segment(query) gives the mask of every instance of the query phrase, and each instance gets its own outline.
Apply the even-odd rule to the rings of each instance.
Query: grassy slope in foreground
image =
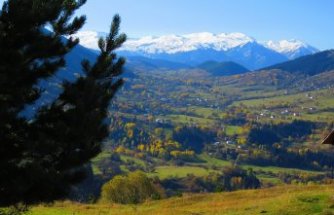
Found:
[[[236,192],[216,194],[206,194],[186,195],[183,197],[150,202],[140,205],[107,205],[103,204],[89,205],[85,205],[73,203],[58,203],[52,207],[45,207],[41,206],[33,208],[30,215],[116,215],[128,215],[132,214],[141,215],[205,215],[209,214],[218,215],[239,215],[243,214],[248,215],[259,214],[282,215],[310,214],[327,215],[334,214],[334,186],[285,186],[259,190],[238,191]]]

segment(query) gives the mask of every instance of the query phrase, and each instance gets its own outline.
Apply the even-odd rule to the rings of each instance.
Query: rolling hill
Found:
[[[328,50],[326,51],[325,51],[314,54],[301,57],[294,60],[278,64],[262,69],[260,70],[271,70],[276,69],[292,73],[308,75],[311,76],[326,72],[333,70],[334,70],[334,50]]]
[[[232,62],[223,62],[209,61],[199,65],[198,68],[205,70],[209,73],[214,76],[227,76],[231,75],[242,74],[250,71],[246,68],[236,63]]]
[[[279,215],[284,214],[288,215],[301,214],[333,214],[334,202],[332,196],[334,190],[332,186],[285,186],[259,190],[238,191],[229,193],[209,194],[186,195],[182,197],[174,198],[165,200],[148,202],[141,205],[127,205],[98,204],[92,205],[67,202],[61,203],[57,203],[53,206],[38,206],[33,208],[29,214],[34,215],[56,215],[60,214],[65,215],[96,215],[100,214],[111,215],[117,215],[121,214],[126,215],[134,214],[141,215],[153,215],[158,214],[163,215],[176,214],[174,215],[194,214],[199,214],[216,215],[220,214],[229,215],[241,215],[258,214]]]
[[[152,59],[140,56],[128,56],[127,58],[126,56],[127,62],[127,63],[125,67],[129,69],[130,70],[141,70],[145,71],[154,70],[173,70],[186,69],[191,67],[191,66],[184,63],[180,63],[166,60],[156,59]],[[122,53],[119,54],[122,56]]]

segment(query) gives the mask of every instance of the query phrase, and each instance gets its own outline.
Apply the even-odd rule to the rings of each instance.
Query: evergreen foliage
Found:
[[[0,148],[0,205],[7,205],[19,202],[30,203],[42,201],[51,201],[66,195],[71,185],[81,180],[84,176],[81,166],[99,153],[102,141],[108,136],[107,111],[110,101],[124,81],[117,77],[121,74],[125,59],[117,57],[114,51],[126,41],[126,34],[119,34],[120,17],[116,15],[113,20],[109,36],[99,39],[100,55],[93,65],[86,60],[81,63],[85,75],[73,83],[65,82],[63,86],[63,93],[49,106],[41,108],[33,119],[27,120],[19,114],[25,106],[32,103],[41,96],[41,91],[38,86],[39,81],[52,76],[60,69],[66,66],[64,56],[72,50],[79,41],[70,36],[81,28],[86,20],[84,16],[74,17],[74,12],[84,4],[87,0],[7,0],[3,5],[0,15]]]
[[[173,134],[173,139],[178,142],[181,143],[183,148],[187,149],[191,149],[195,151],[196,153],[200,153],[206,143],[209,143],[214,141],[215,136],[214,132],[196,127],[189,127],[185,126],[176,130]]]
[[[293,122],[286,124],[282,123],[275,125],[271,124],[259,125],[255,125],[250,131],[248,138],[248,143],[254,143],[260,145],[266,145],[271,146],[275,143],[278,143],[285,139],[292,138],[296,140],[305,138],[312,133],[312,130],[316,128],[316,123],[308,121],[294,120]]]

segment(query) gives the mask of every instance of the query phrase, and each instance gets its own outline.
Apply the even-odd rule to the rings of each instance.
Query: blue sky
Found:
[[[85,29],[88,30],[107,31],[112,17],[114,13],[119,13],[123,19],[122,30],[127,33],[129,37],[138,37],[146,35],[179,34],[191,33],[204,31],[216,33],[229,32],[241,32],[260,40],[300,39],[309,43],[321,49],[334,48],[334,0],[88,0],[88,3],[84,6],[80,12],[86,14],[88,19]]]
[[[180,34],[199,32],[210,32],[214,33],[231,32],[241,32],[260,40],[300,39],[322,49],[334,48],[334,0],[88,0],[87,4],[77,13],[82,14],[86,14],[88,19],[86,24],[83,30],[93,30],[107,32],[112,18],[113,14],[118,13],[122,16],[122,30],[132,38],[149,35]]]

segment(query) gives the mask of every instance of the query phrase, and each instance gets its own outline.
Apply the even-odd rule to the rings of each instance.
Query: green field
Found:
[[[174,123],[179,124],[184,124],[195,123],[199,125],[203,125],[205,126],[212,125],[214,121],[210,119],[204,118],[194,117],[183,115],[168,115],[166,118],[170,120]]]
[[[186,163],[182,166],[177,166],[170,162],[165,163],[158,159],[155,159],[156,165],[153,172],[147,173],[149,177],[158,177],[162,180],[169,178],[182,178],[188,175],[194,175],[199,177],[208,175],[211,173],[221,173],[224,167],[229,166],[232,164],[230,161],[221,160],[210,156],[205,153],[201,153],[203,154],[198,155],[199,162],[191,163]],[[260,166],[241,164],[240,167],[244,169],[252,169],[257,172],[262,172],[256,176],[263,182],[269,182],[276,185],[282,184],[281,180],[277,177],[276,177],[271,174],[278,174],[283,172],[293,174],[304,174],[313,175],[324,174],[324,172],[305,170],[293,168],[287,168],[272,166]],[[112,153],[105,151],[92,161],[93,172],[97,175],[101,174],[101,172],[95,163],[110,156]],[[122,155],[121,160],[126,163],[127,162],[132,162],[139,166],[144,167],[146,166],[145,161],[140,159],[124,155]],[[129,171],[124,163],[124,165],[121,165],[121,169],[126,173]]]
[[[171,164],[159,166],[156,166],[154,172],[147,174],[151,177],[158,176],[161,180],[173,177],[177,178],[181,178],[185,177],[190,174],[201,177],[202,176],[206,176],[212,173],[218,173],[222,172],[223,168],[231,165],[231,162],[211,157],[207,154],[204,153],[197,156],[202,161],[198,163],[185,163],[184,166],[176,166]],[[250,168],[257,172],[259,171],[263,173],[257,175],[260,180],[265,183],[269,182],[276,185],[282,184],[282,181],[277,177],[270,175],[273,174],[278,174],[282,172],[292,174],[301,174],[314,175],[323,174],[323,172],[305,170],[293,168],[287,168],[272,166],[265,166],[245,165],[243,164],[239,166],[246,170]]]
[[[246,165],[242,164],[239,166],[245,169],[251,168],[256,171],[259,170],[271,172],[276,173],[283,172],[290,173],[297,172],[301,172],[311,174],[319,174],[323,172],[312,171],[293,168],[287,168],[272,166],[264,166]],[[204,154],[202,154],[198,157],[200,158],[204,161],[203,165],[209,168],[209,167],[213,165],[221,168],[225,166],[231,165],[231,162],[222,160],[215,158],[208,156],[210,155]]]
[[[210,174],[210,172],[216,172],[213,170],[205,169],[201,167],[187,166],[180,166],[182,167],[174,166],[159,166],[155,168],[155,172],[148,175],[151,176],[157,176],[161,179],[171,178],[172,177],[181,178],[185,177],[190,174],[192,174],[196,176],[205,176]]]
[[[242,127],[236,126],[227,126],[226,129],[226,134],[230,136],[234,135],[238,135],[242,133]]]
[[[125,205],[103,204],[87,205],[69,202],[61,203],[57,203],[53,206],[39,206],[35,207],[27,214],[32,215],[212,215],[253,215],[257,214],[280,215],[309,215],[313,214],[320,215],[334,215],[334,186],[330,185],[322,186],[279,186],[274,188],[258,190],[239,191],[228,193],[206,194],[185,195],[181,197],[157,201],[150,201],[140,205]]]

